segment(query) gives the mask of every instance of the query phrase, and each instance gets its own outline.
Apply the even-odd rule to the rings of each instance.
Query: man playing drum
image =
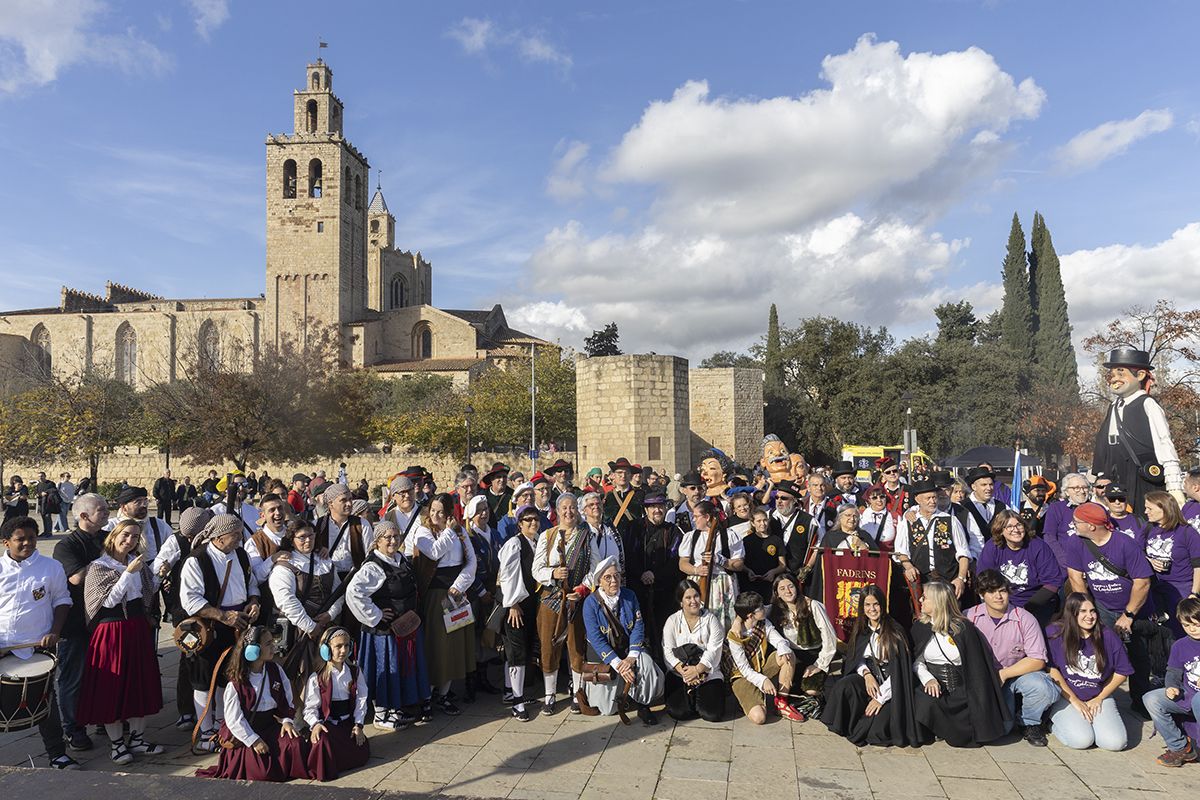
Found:
[[[80,765],[67,755],[59,710],[53,696],[53,657],[34,653],[33,648],[53,650],[58,641],[72,603],[64,570],[59,562],[36,552],[38,523],[27,515],[7,520],[0,529],[4,552],[0,557],[0,669],[5,684],[0,689],[0,730],[21,730],[36,721],[53,769],[76,769]],[[42,685],[26,694],[29,709],[34,713],[21,725],[22,706],[20,680],[37,681]],[[48,669],[37,669],[37,663],[45,660]]]

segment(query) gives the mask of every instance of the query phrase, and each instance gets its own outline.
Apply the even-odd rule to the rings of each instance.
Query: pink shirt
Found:
[[[998,669],[1009,667],[1026,657],[1047,661],[1047,651],[1044,637],[1036,618],[1022,608],[1013,606],[999,619],[992,618],[985,604],[980,603],[966,611],[966,618],[973,623],[988,642],[993,652],[995,664]]]

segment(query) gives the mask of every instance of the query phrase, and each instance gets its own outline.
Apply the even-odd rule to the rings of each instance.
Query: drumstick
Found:
[[[4,650],[8,652],[14,651],[20,649],[39,647],[41,643],[40,641],[22,644],[5,645]]]

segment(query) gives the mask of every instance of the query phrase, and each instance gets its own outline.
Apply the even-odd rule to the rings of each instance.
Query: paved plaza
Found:
[[[977,750],[953,749],[940,742],[920,749],[856,748],[815,721],[797,724],[775,718],[760,728],[740,717],[717,725],[701,721],[673,724],[664,712],[657,727],[624,726],[615,718],[570,716],[565,703],[557,714],[524,723],[511,719],[497,696],[482,695],[456,719],[439,714],[432,723],[386,734],[368,727],[373,757],[368,766],[322,786],[373,790],[368,794],[347,792],[347,797],[398,793],[539,800],[615,797],[625,800],[718,800],[758,800],[765,797],[840,798],[933,797],[997,800],[1158,798],[1191,796],[1200,784],[1200,764],[1171,770],[1153,763],[1162,746],[1149,725],[1130,720],[1130,747],[1126,752],[1074,751],[1059,746],[1052,736],[1050,748],[1035,748],[1014,737]],[[97,746],[89,753],[72,753],[91,772],[162,776],[191,775],[197,767],[215,763],[216,756],[196,757],[189,754],[185,733],[174,729],[174,678],[178,656],[164,629],[160,647],[166,709],[150,721],[146,738],[168,747],[163,756],[138,758],[132,768],[113,765],[104,736],[93,736]],[[28,766],[30,756],[44,766],[44,752],[36,730],[0,735],[0,766]],[[130,796],[157,796],[142,777],[112,784],[129,786]],[[296,792],[294,797],[337,797],[341,792]],[[191,778],[205,787],[197,800],[218,782]],[[57,786],[63,775],[40,772]],[[14,775],[0,775],[0,786],[9,785]],[[1117,701],[1127,709],[1128,696],[1121,691]],[[99,787],[96,776],[78,785]],[[39,548],[48,555],[51,543],[43,540]],[[226,795],[232,783],[219,783]]]

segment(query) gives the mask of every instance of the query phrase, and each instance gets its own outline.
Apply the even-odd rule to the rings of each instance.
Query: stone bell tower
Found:
[[[303,87],[293,93],[293,132],[269,135],[266,140],[266,318],[265,344],[277,347],[287,341],[303,347],[322,327],[335,326],[345,351],[343,325],[361,318],[367,306],[366,230],[369,163],[345,138],[343,131],[343,104],[332,91],[332,70],[320,59],[306,67]]]

